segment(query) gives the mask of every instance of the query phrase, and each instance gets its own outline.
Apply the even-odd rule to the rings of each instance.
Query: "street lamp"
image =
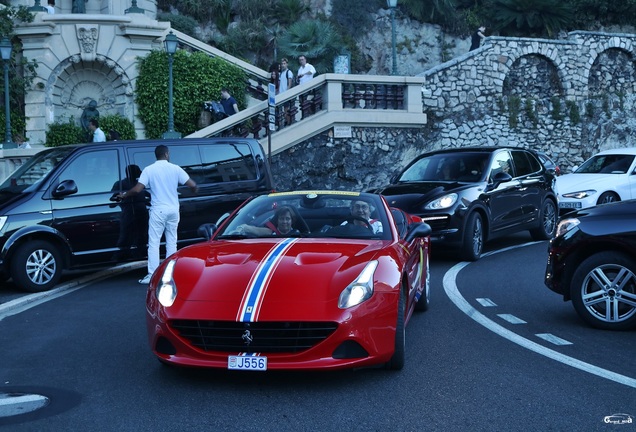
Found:
[[[173,93],[173,56],[177,49],[178,39],[171,30],[170,33],[165,37],[164,41],[165,49],[168,54],[169,74],[168,91],[169,89],[168,100],[168,129],[162,136],[163,139],[179,139],[182,137],[181,133],[174,131]]]
[[[12,50],[12,42],[6,37],[4,37],[0,42],[0,55],[4,64],[4,75],[5,107],[5,140],[3,144],[3,149],[8,149],[17,148],[16,144],[12,142],[10,114],[9,91],[9,62],[11,58]]]
[[[387,0],[387,4],[391,11],[391,16],[392,38],[392,75],[397,75],[397,69],[396,48],[396,40],[395,17],[395,9],[397,6],[397,0]]]

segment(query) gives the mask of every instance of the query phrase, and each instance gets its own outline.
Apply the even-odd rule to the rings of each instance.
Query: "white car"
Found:
[[[573,173],[560,176],[556,178],[556,187],[559,204],[560,213],[612,202],[636,198],[636,148],[623,148],[603,151],[588,159]]]

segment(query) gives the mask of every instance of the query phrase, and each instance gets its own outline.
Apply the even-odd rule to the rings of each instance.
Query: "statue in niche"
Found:
[[[83,130],[86,132],[88,131],[88,125],[91,119],[95,118],[95,119],[99,120],[99,112],[96,107],[97,107],[97,103],[95,100],[91,100],[88,105],[84,110],[82,114],[80,119]]]
[[[72,3],[72,13],[86,13],[86,7],[85,2],[86,4],[87,0],[73,0]]]

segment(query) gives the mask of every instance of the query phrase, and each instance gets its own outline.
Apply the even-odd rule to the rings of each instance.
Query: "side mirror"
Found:
[[[58,185],[52,193],[53,198],[60,198],[74,194],[78,192],[77,186],[74,180],[62,180]]]
[[[490,189],[494,189],[496,188],[502,183],[508,182],[512,180],[512,176],[510,174],[503,172],[497,172],[492,178],[492,184],[490,185]]]
[[[211,223],[207,223],[200,226],[199,227],[197,231],[198,235],[205,238],[208,242],[212,237],[213,233],[216,231],[217,227],[215,224]]]
[[[406,233],[405,240],[409,244],[413,239],[417,238],[430,236],[432,232],[431,227],[427,224],[423,222],[420,222],[409,225],[407,235]]]

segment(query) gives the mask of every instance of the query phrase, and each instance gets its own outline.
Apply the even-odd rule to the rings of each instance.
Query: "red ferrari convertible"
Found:
[[[247,201],[217,227],[211,224],[200,229],[210,237],[209,241],[186,247],[166,259],[153,275],[146,297],[148,335],[151,349],[161,362],[182,366],[221,368],[237,370],[312,369],[334,369],[384,365],[393,369],[402,369],[405,356],[405,327],[414,310],[427,310],[429,303],[429,267],[430,227],[419,218],[389,207],[383,197],[375,194],[333,191],[298,191],[260,196]]]

